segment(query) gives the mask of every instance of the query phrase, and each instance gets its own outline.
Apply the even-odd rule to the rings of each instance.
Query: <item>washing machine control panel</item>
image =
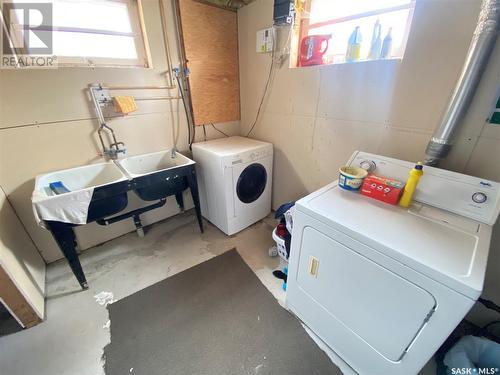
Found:
[[[419,202],[488,224],[493,225],[498,217],[500,210],[500,183],[429,166],[423,166],[424,173],[419,183],[414,199]],[[357,151],[351,158],[349,165],[362,167],[377,175],[406,181],[410,170],[414,167],[415,163]]]
[[[272,148],[271,149],[265,148],[261,149],[258,149],[234,155],[231,158],[231,164],[233,165],[243,163],[250,163],[267,157],[271,157],[273,155]]]

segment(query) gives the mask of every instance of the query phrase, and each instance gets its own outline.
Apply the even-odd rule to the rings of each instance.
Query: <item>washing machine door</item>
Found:
[[[265,166],[257,162],[245,166],[243,170],[239,174],[236,183],[236,196],[239,201],[248,204],[254,202],[262,195],[265,190],[267,183],[267,172]]]
[[[273,162],[272,156],[264,158],[234,165],[230,168],[232,177],[232,181],[226,181],[226,188],[231,187],[231,193],[227,192],[226,195],[228,226],[228,231],[232,234],[237,232],[243,229],[268,215],[271,209],[272,172]]]

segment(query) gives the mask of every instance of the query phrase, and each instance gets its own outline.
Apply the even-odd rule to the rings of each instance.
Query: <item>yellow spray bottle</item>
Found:
[[[412,199],[421,176],[423,175],[423,167],[422,163],[418,162],[412,170],[410,171],[408,180],[407,181],[401,198],[399,202],[399,205],[406,208],[410,206]]]

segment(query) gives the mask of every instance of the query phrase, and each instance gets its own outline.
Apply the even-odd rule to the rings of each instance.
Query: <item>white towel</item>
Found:
[[[38,225],[45,228],[43,221],[56,221],[75,224],[86,224],[89,206],[93,195],[94,188],[89,188],[48,197],[34,189],[32,197],[33,212]]]

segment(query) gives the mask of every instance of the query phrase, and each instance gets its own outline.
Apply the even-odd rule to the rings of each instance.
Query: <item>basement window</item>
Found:
[[[50,25],[38,19],[36,12],[28,18],[30,24],[37,23],[41,25],[35,36],[30,32],[29,48],[24,49],[26,55],[37,56],[31,49],[37,47],[37,39],[45,40],[42,33],[52,34],[52,55],[57,56],[57,66],[120,67],[151,67],[149,52],[142,14],[141,0],[13,0],[13,4],[34,3],[52,3],[52,21]],[[23,42],[24,28],[27,17],[23,17],[23,10],[14,10],[16,16],[10,18],[10,28],[18,32],[10,32],[14,44],[26,46]]]
[[[404,53],[416,0],[299,0],[302,6],[298,7],[294,37],[292,48],[295,52],[292,61],[293,66],[302,66],[356,62],[384,59],[402,59]]]

